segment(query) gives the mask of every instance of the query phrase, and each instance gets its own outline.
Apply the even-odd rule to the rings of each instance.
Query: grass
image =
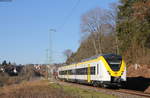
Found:
[[[59,84],[52,84],[52,87],[59,89],[61,89],[66,92],[72,95],[73,95],[78,98],[117,98],[114,96],[105,94],[91,90],[87,89],[89,90],[86,89],[73,86],[63,86]]]
[[[77,87],[63,86],[59,84],[53,83],[48,83],[50,82],[45,80],[41,80],[39,81],[25,82],[19,83],[21,84],[17,84],[1,87],[0,90],[0,98],[114,98],[114,96],[104,94],[100,93],[90,90],[82,89]]]

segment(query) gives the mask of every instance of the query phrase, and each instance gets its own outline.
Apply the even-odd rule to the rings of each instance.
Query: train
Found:
[[[71,64],[70,65],[62,66],[58,68],[58,78],[65,81],[77,83],[89,84],[94,86],[98,86],[106,88],[107,87],[125,87],[127,78],[126,77],[126,65],[124,60],[122,57],[122,56],[115,54],[98,54],[100,55],[93,56],[89,58],[81,60],[80,62]]]

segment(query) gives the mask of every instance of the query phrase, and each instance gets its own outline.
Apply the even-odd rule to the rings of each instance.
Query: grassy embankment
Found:
[[[82,89],[77,87],[71,86],[64,86],[54,83],[50,83],[47,81],[43,80],[41,81],[25,82],[18,84],[7,86],[3,86],[5,87],[0,88],[0,98],[116,98],[113,96],[104,94],[90,90]]]

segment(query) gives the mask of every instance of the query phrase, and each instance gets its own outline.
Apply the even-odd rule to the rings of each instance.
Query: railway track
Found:
[[[145,93],[138,91],[129,90],[125,89],[121,89],[119,90],[115,90],[118,92],[130,94],[135,95],[146,97],[150,98],[150,94]]]
[[[79,84],[67,82],[58,81],[59,84],[72,85],[76,86],[77,87],[84,88],[85,90],[85,88],[90,90],[94,90],[95,91],[104,93],[109,94],[122,98],[150,98],[150,94],[145,93],[138,91],[123,89],[109,89],[105,88],[95,87],[88,85]]]
[[[107,91],[119,92],[119,93],[124,93],[125,94],[137,95],[137,96],[146,97],[146,98],[150,98],[150,94],[144,93],[139,91],[135,91],[135,90],[128,90],[128,89],[108,89],[108,88],[99,88],[99,87],[93,87],[91,86],[92,88],[95,88],[101,90],[103,89],[103,90],[107,90]],[[90,87],[90,86],[89,86]]]

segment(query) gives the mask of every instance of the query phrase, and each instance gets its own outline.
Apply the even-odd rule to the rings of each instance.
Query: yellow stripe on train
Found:
[[[116,76],[114,77],[121,76],[125,69],[125,65],[126,67],[124,60],[122,60],[121,66],[119,71],[113,71],[110,67],[106,61],[103,56],[101,56],[97,59],[102,60],[102,62],[103,62],[106,69],[110,74],[112,76]]]

